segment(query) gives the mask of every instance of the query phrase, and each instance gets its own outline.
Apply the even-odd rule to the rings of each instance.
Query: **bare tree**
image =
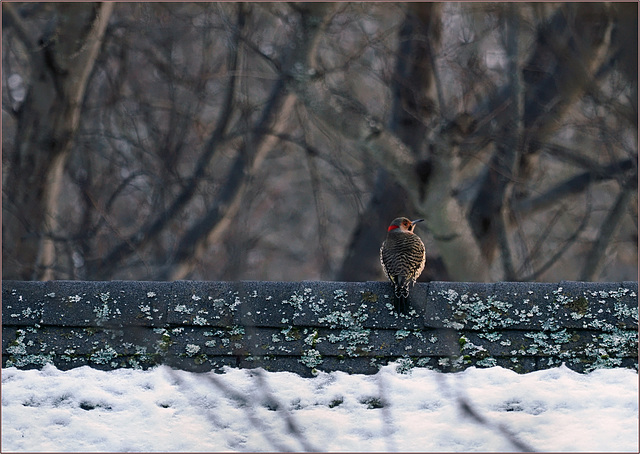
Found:
[[[13,3],[4,5],[3,100],[4,123],[3,248],[4,278],[139,279],[383,279],[377,253],[389,221],[400,214],[426,218],[420,232],[427,243],[428,265],[424,279],[484,280],[503,279],[613,279],[612,257],[623,257],[625,277],[637,268],[637,238],[633,202],[637,197],[637,29],[635,4],[462,4],[248,3],[120,4],[75,6]]]
[[[439,102],[436,88],[435,59],[431,48],[438,45],[440,34],[440,5],[435,3],[414,3],[408,8],[401,27],[398,32],[398,50],[395,69],[390,88],[393,98],[388,128],[398,136],[419,161],[428,155],[428,144],[426,138],[428,131],[427,125],[437,120],[439,113]],[[410,202],[405,188],[394,179],[384,167],[379,167],[373,195],[354,232],[339,274],[337,279],[350,281],[369,279],[380,272],[379,259],[379,247],[381,236],[392,219],[416,211]],[[431,266],[433,255],[427,262]]]
[[[7,277],[25,279],[48,279],[52,277],[51,268],[55,254],[52,236],[59,230],[58,203],[65,164],[70,154],[80,119],[86,86],[94,66],[113,7],[113,3],[43,5],[43,13],[54,16],[45,23],[43,32],[37,32],[26,24],[16,4],[4,3],[3,12],[28,58],[30,77],[24,101],[15,114],[18,120],[14,151],[11,156],[6,182],[3,186],[4,203],[3,230],[3,259]]]
[[[523,189],[531,175],[531,161],[543,150],[553,134],[566,124],[565,118],[579,102],[582,95],[596,91],[598,79],[614,68],[611,57],[622,44],[612,37],[613,27],[621,27],[622,36],[629,35],[628,24],[616,24],[620,13],[603,4],[565,5],[554,10],[548,19],[539,22],[534,49],[525,65],[524,45],[520,44],[523,31],[519,18],[524,15],[522,8],[496,9],[496,17],[505,24],[501,26],[507,78],[504,83],[488,93],[481,93],[483,97],[473,112],[471,123],[482,125],[467,139],[471,144],[491,143],[494,150],[485,170],[480,173],[474,198],[469,207],[468,223],[481,250],[481,254],[467,244],[462,248],[448,248],[461,233],[447,224],[439,236],[428,223],[437,249],[443,253],[447,271],[456,279],[487,279],[480,270],[488,268],[499,249],[503,269],[502,279],[520,279],[525,277],[517,271],[510,238],[523,218],[533,213],[522,210],[526,203],[530,208],[544,200],[557,204],[561,198],[591,188],[595,180],[587,177],[580,180],[584,187],[573,177],[545,194],[528,197]],[[416,159],[413,172],[418,173],[427,168],[429,180],[440,176],[447,180],[430,185],[425,196],[440,190],[451,195],[461,183],[456,176],[456,166],[449,161],[456,153],[452,142],[433,140],[431,145],[435,152],[425,164]],[[602,172],[597,165],[591,166],[591,171],[598,173],[600,181],[612,178],[637,179],[637,161],[616,158],[607,171]],[[448,197],[444,195],[436,203],[425,206],[415,205],[413,209],[432,222]],[[345,269],[353,269],[352,258],[361,255],[354,247],[355,253],[348,254]],[[474,269],[454,271],[460,262],[475,263]],[[405,179],[412,169],[407,169],[396,175],[397,181]],[[606,225],[617,225],[620,218],[614,216],[607,220]],[[428,93],[427,89],[414,82],[415,92]],[[599,236],[598,244],[608,243],[609,234]],[[460,249],[469,250],[476,260],[470,261]],[[459,219],[450,210],[443,218],[448,220]],[[440,139],[446,139],[449,129],[439,129]],[[437,41],[425,34],[422,40],[436,45]],[[593,256],[603,257],[603,249],[593,249]],[[440,113],[451,112],[452,107],[440,106]],[[522,260],[526,262],[532,259],[525,249]],[[436,103],[431,100],[422,104],[427,109]],[[637,93],[637,82],[633,81],[631,93]],[[421,138],[420,129],[413,127],[411,131]],[[581,278],[593,278],[593,273],[582,273]],[[482,256],[486,262],[479,266],[478,256]],[[481,123],[488,116],[492,122]],[[431,74],[433,68],[421,70]],[[517,213],[513,213],[513,206],[518,206]],[[452,236],[443,235],[448,230]],[[426,123],[428,116],[421,119]]]

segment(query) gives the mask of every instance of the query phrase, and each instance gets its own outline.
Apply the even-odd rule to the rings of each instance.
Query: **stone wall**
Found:
[[[62,370],[84,365],[105,369],[124,367],[146,368],[160,363],[192,371],[220,370],[224,366],[284,370],[309,375],[316,370],[373,373],[389,361],[398,361],[400,369],[423,366],[448,371],[499,365],[521,373],[564,364],[582,373],[603,367],[638,367],[638,282],[606,283],[563,282],[559,283],[472,283],[434,282],[416,285],[411,292],[412,310],[408,315],[397,315],[392,309],[391,286],[382,282],[347,283],[341,282],[218,282],[62,281],[40,282],[4,281],[2,285],[2,367],[36,368],[51,362]]]

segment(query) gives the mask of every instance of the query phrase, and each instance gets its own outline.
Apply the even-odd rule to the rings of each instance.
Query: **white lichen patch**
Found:
[[[322,342],[322,338],[319,338],[318,331],[314,329],[311,333],[307,334],[308,330],[305,329],[303,333],[306,336],[304,340],[304,343],[310,346],[315,346],[317,343]]]
[[[461,336],[460,341],[463,353],[470,356],[477,356],[486,357],[487,350],[484,346],[473,344],[469,339],[464,336]]]
[[[498,332],[492,332],[488,333],[479,333],[478,336],[487,340],[491,342],[494,342],[498,341],[502,338],[503,334]]]
[[[24,341],[26,333],[23,329],[18,329],[16,332],[17,336],[16,340],[7,348],[7,352],[9,355],[22,356],[27,355],[27,350]]]
[[[147,304],[142,303],[137,306],[140,310],[145,316],[144,318],[148,320],[153,320],[153,317],[151,313],[151,306]]]
[[[245,334],[245,330],[243,326],[238,325],[234,325],[229,331],[229,335],[234,336],[242,336]]]
[[[185,348],[186,354],[189,356],[193,356],[197,354],[200,350],[201,349],[200,346],[193,344],[187,344]]]
[[[631,307],[616,300],[613,308],[615,316],[620,319],[627,318],[632,318],[637,325],[638,321],[638,307],[636,306]],[[627,288],[623,290],[628,290]]]
[[[93,312],[95,313],[96,317],[96,323],[100,326],[106,322],[110,318],[112,314],[120,315],[121,311],[117,307],[112,310],[109,305],[110,300],[110,292],[100,293],[99,298],[102,304],[93,308]]]
[[[284,335],[285,341],[294,341],[300,338],[299,331],[295,328],[290,326],[282,329],[280,333]]]
[[[96,351],[92,353],[89,360],[97,364],[106,364],[117,357],[118,355],[117,351],[111,346],[107,346]]]
[[[313,348],[306,350],[298,361],[313,371],[320,365],[323,363],[322,356],[318,350]]]
[[[282,303],[289,305],[297,310],[294,314],[294,318],[299,316],[303,313],[303,309],[307,306],[311,309],[314,314],[319,314],[326,310],[326,304],[323,298],[317,299],[315,295],[313,295],[313,289],[306,287],[301,294],[296,290],[287,300],[283,300]]]
[[[288,304],[292,306],[296,309],[300,311],[302,310],[302,305],[304,302],[304,297],[303,295],[299,295],[298,292],[294,292],[293,295],[290,296],[288,300],[283,300],[282,303],[284,304]]]
[[[491,357],[487,357],[476,361],[475,365],[479,367],[492,367],[497,366],[497,361],[495,358]]]
[[[208,324],[208,320],[198,315],[196,315],[193,320],[193,324],[195,325],[204,326]]]
[[[179,313],[190,314],[193,312],[193,308],[188,308],[186,305],[182,304],[178,304],[174,309],[175,311]]]
[[[488,296],[486,300],[480,297],[476,294],[470,295],[466,294],[460,295],[454,289],[438,292],[447,302],[451,306],[454,320],[443,319],[444,326],[458,330],[465,328],[474,330],[489,331],[512,326],[519,322],[513,319],[509,316],[513,303],[502,301],[493,296]]]
[[[397,360],[396,372],[400,374],[411,374],[412,369],[415,367],[414,361],[411,358],[407,357],[402,357]]]

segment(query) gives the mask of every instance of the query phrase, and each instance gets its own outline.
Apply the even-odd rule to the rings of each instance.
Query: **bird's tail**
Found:
[[[409,299],[408,294],[403,293],[399,295],[396,294],[396,297],[394,303],[394,307],[397,312],[401,314],[405,314],[408,312],[409,308]]]
[[[394,289],[395,296],[394,307],[398,313],[407,313],[409,308],[409,285],[410,281],[406,281],[400,276]]]

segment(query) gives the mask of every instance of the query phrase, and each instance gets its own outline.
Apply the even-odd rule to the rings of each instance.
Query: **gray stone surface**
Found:
[[[392,310],[391,285],[385,282],[216,282],[62,281],[40,282],[4,281],[2,285],[2,367],[35,368],[50,362],[63,369],[85,365],[105,369],[121,367],[150,367],[159,363],[194,371],[220,370],[225,366],[286,370],[308,375],[318,370],[375,373],[381,365],[397,360],[399,369],[424,366],[451,372],[470,366],[485,367],[498,365],[522,372],[564,364],[583,373],[600,367],[637,367],[638,317],[637,282],[605,283],[564,282],[556,283],[474,283],[434,282],[416,285],[411,292],[411,312],[400,316]]]

